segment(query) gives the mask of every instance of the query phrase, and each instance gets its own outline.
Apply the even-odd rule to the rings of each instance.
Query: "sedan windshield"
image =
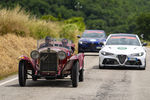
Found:
[[[84,38],[104,38],[105,37],[105,33],[85,33],[81,36]]]
[[[140,42],[139,41],[136,37],[137,36],[111,36],[108,40],[106,44],[107,45],[131,45],[140,46]]]

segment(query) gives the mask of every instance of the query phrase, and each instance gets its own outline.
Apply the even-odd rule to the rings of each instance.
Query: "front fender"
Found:
[[[77,54],[71,57],[70,60],[70,61],[74,61],[78,60],[79,62],[80,68],[81,70],[84,66],[84,53],[81,53]]]
[[[26,65],[27,69],[34,69],[35,71],[35,65],[34,61],[30,61],[32,60],[28,57],[23,55],[19,57],[19,62],[24,61],[26,62],[27,66]]]

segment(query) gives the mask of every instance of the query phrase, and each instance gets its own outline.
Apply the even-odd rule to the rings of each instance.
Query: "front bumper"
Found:
[[[87,44],[78,44],[78,50],[81,52],[99,52],[102,46],[96,43],[89,43]]]
[[[146,58],[146,56],[145,55],[138,57],[132,57],[128,55],[124,55],[127,57],[125,58],[121,61],[122,60],[118,60],[122,58],[118,58],[118,55],[106,56],[105,56],[101,54],[98,56],[100,56],[99,61],[100,66],[116,66],[121,67],[119,66],[126,67],[137,67],[144,68],[146,64],[146,60],[145,62]]]

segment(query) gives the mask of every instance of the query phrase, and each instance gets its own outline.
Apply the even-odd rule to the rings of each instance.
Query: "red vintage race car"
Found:
[[[70,75],[72,81],[72,85],[73,87],[77,87],[78,85],[78,81],[83,81],[84,65],[84,53],[74,54],[75,46],[74,44],[66,39],[58,39],[60,40],[48,38],[46,36],[45,40],[43,39],[37,41],[37,50],[33,50],[30,55],[31,56],[31,60],[29,57],[25,56],[20,56],[18,75],[19,85],[21,86],[25,86],[26,84],[26,79],[30,79],[27,77],[31,76],[33,81],[35,81],[40,78],[51,79],[63,79],[69,75]]]

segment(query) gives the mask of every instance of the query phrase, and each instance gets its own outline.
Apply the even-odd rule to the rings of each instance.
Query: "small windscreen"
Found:
[[[82,36],[84,38],[105,38],[105,33],[102,31],[85,31]]]
[[[50,40],[41,39],[37,41],[37,47],[38,49],[48,47],[63,47],[69,49],[71,49],[71,46],[72,42],[68,40],[63,41],[65,40],[63,39],[54,39],[54,38]]]

